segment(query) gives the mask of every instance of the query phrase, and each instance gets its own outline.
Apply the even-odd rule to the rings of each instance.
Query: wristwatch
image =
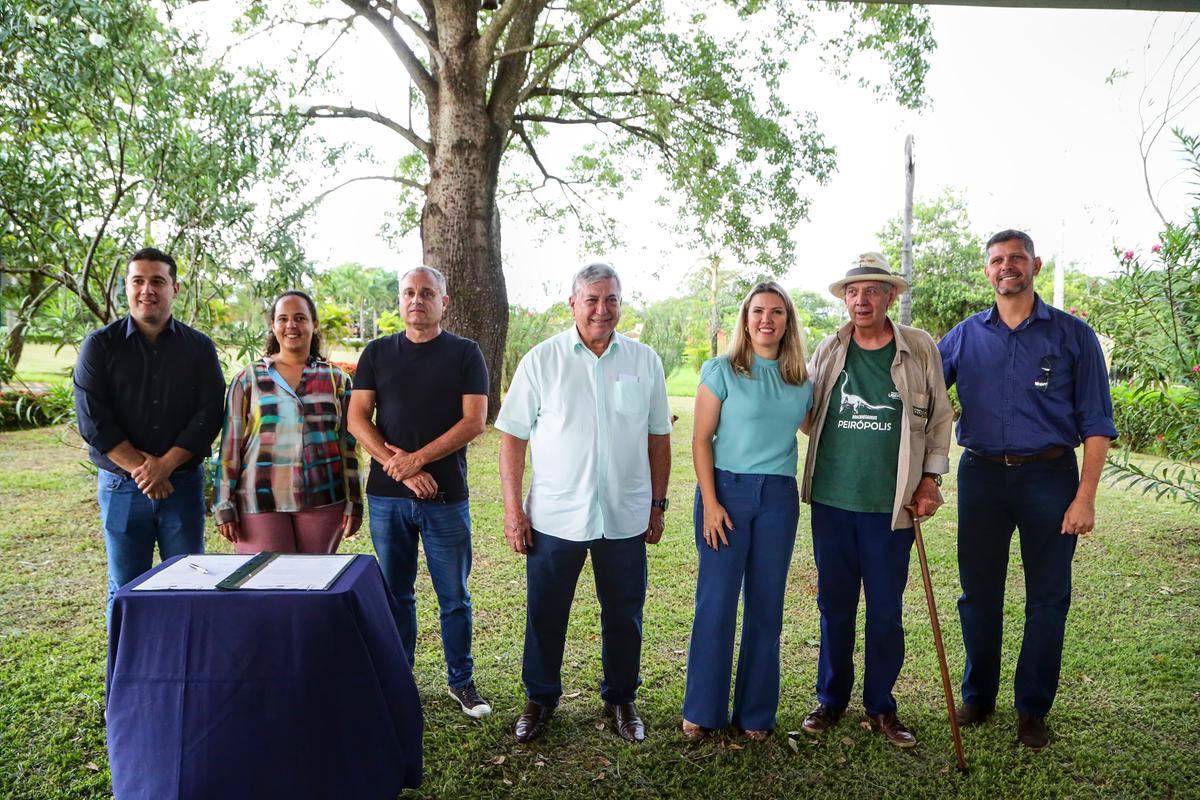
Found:
[[[669,506],[669,498],[664,498],[660,499],[654,499],[651,504],[653,508],[657,508],[665,513]]]
[[[926,472],[922,474],[923,479],[925,477],[932,478],[937,486],[941,487],[943,482],[941,474]]]

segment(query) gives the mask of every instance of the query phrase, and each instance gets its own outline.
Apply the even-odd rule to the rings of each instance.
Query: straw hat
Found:
[[[851,283],[862,281],[871,281],[887,283],[895,287],[898,293],[903,293],[910,288],[909,282],[902,277],[891,272],[890,267],[886,259],[882,254],[875,252],[868,252],[858,256],[853,267],[847,272],[845,277],[831,284],[829,288],[831,294],[840,299],[844,298],[846,286]]]

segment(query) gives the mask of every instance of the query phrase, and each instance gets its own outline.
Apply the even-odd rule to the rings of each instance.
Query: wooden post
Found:
[[[915,177],[915,166],[913,158],[913,137],[910,133],[905,140],[905,163],[906,185],[901,254],[902,276],[912,285],[913,277],[912,244],[913,200]],[[910,291],[900,295],[899,322],[904,325],[912,325],[912,300]]]

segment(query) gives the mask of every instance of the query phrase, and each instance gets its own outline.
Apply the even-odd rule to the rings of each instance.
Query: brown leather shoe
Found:
[[[526,705],[523,711],[518,717],[515,728],[515,738],[520,743],[526,743],[534,740],[542,734],[546,725],[555,712],[555,707],[543,705],[531,700]]]
[[[645,728],[634,703],[616,704],[605,702],[604,707],[605,715],[613,719],[615,732],[623,739],[630,742],[641,742],[645,737]]]
[[[685,739],[692,742],[699,741],[707,737],[709,733],[709,730],[684,718],[681,723],[681,730]]]
[[[961,727],[967,727],[981,725],[989,718],[994,711],[994,706],[983,706],[964,702],[956,708],[955,713],[957,724]]]
[[[820,735],[836,724],[844,713],[844,709],[833,708],[821,702],[807,714],[802,724],[802,729],[807,733],[813,735]]]
[[[1049,742],[1049,732],[1043,716],[1029,715],[1018,712],[1018,739],[1020,743],[1033,750],[1039,750],[1047,746]]]
[[[765,742],[769,740],[772,734],[772,730],[741,730],[742,734],[751,741],[758,742]]]
[[[898,719],[894,712],[886,712],[881,714],[867,715],[872,729],[882,733],[892,745],[902,748],[912,748],[918,743],[915,737]]]

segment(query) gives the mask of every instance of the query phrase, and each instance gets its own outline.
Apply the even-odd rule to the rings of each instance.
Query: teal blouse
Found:
[[[726,356],[720,356],[704,363],[701,369],[701,381],[722,403],[719,421],[713,441],[715,468],[735,473],[795,476],[797,468],[797,431],[812,403],[813,391],[811,380],[798,386],[785,383],[781,377],[777,361],[755,356],[750,378],[734,373]]]

